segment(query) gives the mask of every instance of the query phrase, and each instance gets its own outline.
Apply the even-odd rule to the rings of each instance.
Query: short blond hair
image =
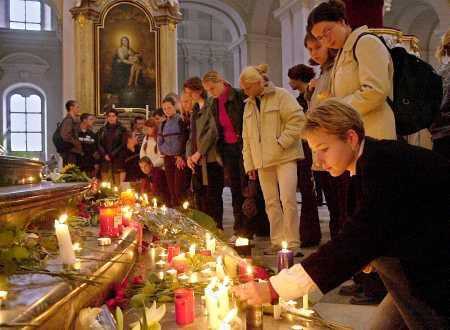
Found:
[[[441,41],[436,51],[435,57],[437,58],[440,63],[442,63],[442,58],[446,56],[450,56],[450,30],[449,30],[442,36]]]
[[[214,70],[210,70],[203,76],[202,81],[203,83],[208,82],[216,83],[223,82],[224,80],[221,74],[218,72]]]
[[[263,82],[267,81],[268,79],[267,73],[269,68],[267,64],[258,64],[260,65],[253,66],[249,66],[243,69],[243,70],[240,75],[240,81],[247,83],[254,83],[262,81]]]
[[[347,132],[351,129],[355,131],[360,139],[360,142],[365,136],[365,132],[363,122],[359,113],[354,109],[352,107],[336,98],[331,98],[321,103],[315,108],[310,109],[306,114],[306,122],[302,131],[304,137],[305,136],[319,129],[323,129],[329,134],[337,136],[340,140],[345,140]]]

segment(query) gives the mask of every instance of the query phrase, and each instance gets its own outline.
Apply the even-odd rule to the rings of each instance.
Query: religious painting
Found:
[[[102,22],[96,28],[96,57],[97,75],[96,79],[97,113],[102,113],[105,106],[112,105],[119,108],[145,108],[147,104],[152,110],[156,107],[159,88],[158,83],[158,55],[159,45],[158,34],[151,17],[143,8],[126,2],[117,4],[106,11],[102,18]]]

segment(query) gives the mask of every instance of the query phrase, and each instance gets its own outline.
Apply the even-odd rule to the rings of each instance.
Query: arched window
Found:
[[[41,0],[9,0],[5,2],[7,7],[5,11],[8,16],[9,27],[10,29],[29,30],[42,31],[40,30],[48,31],[52,31],[52,11],[50,6]]]
[[[44,152],[44,146],[43,138],[44,134],[44,97],[36,89],[22,87],[11,91],[7,96],[7,131],[9,135],[7,147],[10,152]]]

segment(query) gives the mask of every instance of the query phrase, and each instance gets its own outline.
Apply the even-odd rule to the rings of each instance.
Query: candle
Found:
[[[136,196],[132,189],[128,189],[125,191],[121,192],[120,196],[120,200],[123,205],[127,205],[132,206],[135,204],[136,200]]]
[[[113,192],[117,193],[119,190],[117,186],[114,186],[113,191]]]
[[[123,206],[121,210],[122,214],[122,225],[125,226],[129,226],[132,215],[132,211],[129,206],[125,206],[124,208]]]
[[[122,216],[121,211],[119,207],[115,207],[114,210],[114,219],[113,217],[114,225],[114,237],[118,237],[122,234],[123,230],[122,221]]]
[[[81,252],[82,249],[79,242],[77,242],[73,244],[73,248],[74,252],[79,252],[77,253]]]
[[[220,322],[218,312],[219,312],[218,307],[218,297],[213,290],[217,283],[217,279],[218,278],[214,277],[209,284],[205,289],[205,293],[206,307],[208,315],[208,322],[209,328],[213,329],[217,329],[217,328],[220,324]]]
[[[240,282],[249,282],[254,280],[253,268],[250,264],[246,262],[242,262],[239,266],[239,278]]]
[[[61,260],[63,264],[69,265],[73,265],[76,261],[71,238],[69,230],[67,224],[65,224],[66,218],[67,220],[67,215],[63,214],[59,219],[60,220],[55,220],[55,231],[57,238],[59,249]]]
[[[153,208],[156,209],[157,209],[158,205],[157,207],[157,199],[155,198],[152,199],[153,204]]]
[[[161,211],[163,215],[166,215],[167,209],[166,205],[162,205],[161,207]]]
[[[226,276],[223,282],[219,287],[217,293],[219,301],[218,302],[219,309],[218,314],[219,314],[219,318],[223,319],[228,313],[229,311],[229,280]]]
[[[231,330],[231,328],[230,323],[236,318],[237,314],[237,308],[233,308],[233,309],[229,311],[223,320],[220,326],[220,330]]]
[[[168,257],[168,253],[167,253],[164,251],[162,251],[159,255],[159,256],[162,260],[166,260]]]
[[[156,265],[161,268],[163,268],[166,264],[167,263],[163,260],[161,260],[157,262],[156,261]]]
[[[169,269],[165,272],[170,276],[174,277],[178,274],[177,273],[176,269],[170,268],[172,269]]]
[[[277,305],[273,305],[273,315],[275,320],[277,320],[281,319],[281,317],[282,309],[280,304],[275,304]]]
[[[219,279],[223,279],[225,278],[225,274],[222,261],[222,257],[220,256],[218,256],[216,260],[216,275]]]
[[[206,250],[210,250],[213,255],[215,253],[216,245],[216,239],[211,237],[209,233],[207,233],[206,236]]]
[[[179,274],[178,279],[179,281],[184,282],[189,280],[189,276],[186,274],[184,273],[180,275]]]
[[[102,237],[97,239],[98,243],[98,245],[102,246],[106,246],[111,244],[111,239],[108,237]]]
[[[181,326],[185,325],[190,324],[194,321],[195,317],[195,298],[193,289],[185,288],[181,288],[174,291],[175,301],[175,309],[176,323]]]
[[[191,257],[195,256],[196,252],[196,246],[197,245],[193,244],[191,246],[190,244],[189,250],[189,254]]]
[[[8,291],[2,290],[0,290],[0,307],[3,303],[3,301],[5,301],[8,295]]]
[[[106,206],[104,206],[99,208],[99,217],[100,229],[99,236],[113,237],[114,235],[114,217],[115,211],[112,207]]]
[[[189,203],[190,202],[186,201],[182,204],[183,209],[186,210],[189,208]]]
[[[258,330],[263,329],[263,309],[262,305],[249,305],[246,310],[246,327],[247,329]]]
[[[304,294],[302,301],[303,299],[303,309],[308,310],[309,308],[309,301],[308,294],[306,294],[305,296]]]
[[[180,246],[178,245],[169,245],[167,249],[168,254],[167,255],[167,259],[170,264],[175,256],[178,256],[180,253]]]
[[[247,238],[238,237],[235,242],[235,246],[244,246],[249,245],[249,239]]]
[[[164,280],[164,272],[162,271],[161,270],[158,274],[158,278],[161,280]]]
[[[238,254],[242,256],[251,256],[251,247],[249,244],[249,239],[247,238],[238,237],[235,243],[235,249]]]
[[[283,240],[282,245],[282,250],[279,251],[277,255],[278,272],[280,272],[282,269],[289,268],[294,265],[293,264],[294,260],[293,251],[287,249],[287,242]]]
[[[173,258],[171,263],[172,267],[176,269],[179,273],[182,273],[187,271],[189,267],[187,260],[185,256],[185,253],[180,253],[179,255]]]

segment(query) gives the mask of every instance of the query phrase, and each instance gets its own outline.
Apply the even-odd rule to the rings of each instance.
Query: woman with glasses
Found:
[[[331,74],[331,96],[335,96],[340,98],[359,112],[363,119],[367,135],[375,138],[386,139],[396,139],[394,115],[387,101],[393,98],[393,64],[388,50],[379,38],[373,35],[361,35],[368,32],[368,26],[362,26],[354,30],[350,26],[345,15],[345,6],[341,1],[331,0],[322,3],[313,9],[308,18],[307,31],[311,34],[327,48],[339,50]]]

